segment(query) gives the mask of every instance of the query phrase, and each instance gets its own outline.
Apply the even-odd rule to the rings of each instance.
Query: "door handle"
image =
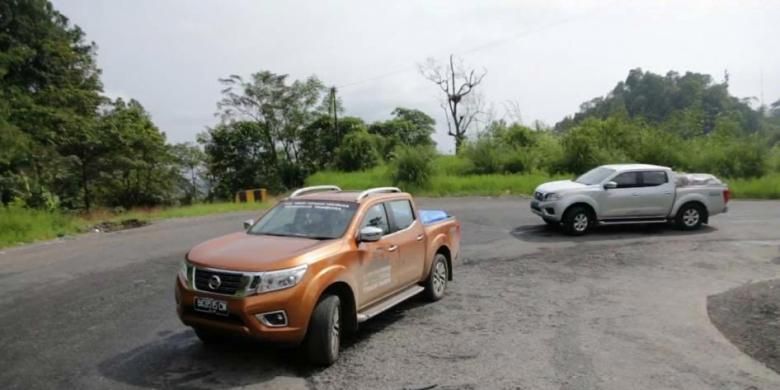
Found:
[[[633,193],[632,196],[639,196],[639,194],[637,193]]]
[[[393,252],[397,250],[398,248],[398,246],[396,245],[391,245],[388,249],[389,252]]]
[[[425,235],[421,234],[417,236],[416,239],[417,241],[421,241],[424,237],[424,236]]]

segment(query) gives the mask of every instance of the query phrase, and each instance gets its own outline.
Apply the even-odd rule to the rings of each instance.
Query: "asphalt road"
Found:
[[[346,342],[340,360],[328,369],[311,369],[299,353],[243,340],[208,349],[198,342],[193,332],[179,323],[174,310],[173,282],[180,261],[189,247],[202,240],[239,229],[247,213],[166,221],[122,232],[95,234],[0,251],[0,387],[7,389],[210,388],[422,389],[499,388],[526,389],[780,389],[780,375],[745,355],[727,341],[707,319],[706,297],[752,281],[777,278],[780,262],[780,202],[732,201],[728,214],[712,218],[710,227],[688,234],[666,227],[626,227],[603,229],[581,238],[563,236],[529,213],[527,200],[512,198],[423,199],[423,206],[447,209],[463,222],[463,260],[455,267],[455,279],[443,300],[430,305],[414,299],[366,323],[355,338]]]

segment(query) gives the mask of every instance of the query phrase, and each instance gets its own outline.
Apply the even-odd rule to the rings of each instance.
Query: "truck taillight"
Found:
[[[724,204],[728,203],[731,197],[731,194],[729,189],[725,189],[723,192],[723,196]]]

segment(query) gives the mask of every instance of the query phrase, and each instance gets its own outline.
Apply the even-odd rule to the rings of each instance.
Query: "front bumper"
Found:
[[[560,221],[562,217],[563,210],[559,203],[555,201],[540,201],[536,199],[532,199],[530,204],[530,208],[533,213],[547,220],[556,221]]]
[[[183,283],[180,277],[176,277],[176,283],[175,294],[178,316],[183,323],[188,326],[205,328],[216,331],[246,336],[270,342],[294,345],[298,344],[304,339],[311,309],[303,302],[303,290],[300,285],[289,289],[240,298],[201,291],[194,291],[187,288]],[[196,297],[207,297],[226,301],[228,305],[228,316],[199,312],[194,310],[194,301]],[[287,325],[279,327],[268,326],[255,317],[256,314],[269,313],[284,310],[287,316]]]

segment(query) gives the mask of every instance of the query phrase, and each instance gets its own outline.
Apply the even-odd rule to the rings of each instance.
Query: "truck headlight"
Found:
[[[559,194],[553,193],[549,193],[545,195],[544,200],[547,201],[556,201],[561,199],[561,197]]]
[[[181,262],[180,267],[178,274],[178,275],[185,284],[185,285],[189,285],[190,283],[190,278],[192,274],[193,267],[185,260]]]
[[[300,266],[292,268],[277,271],[265,272],[262,273],[260,282],[256,289],[256,293],[262,293],[284,289],[292,287],[298,284],[302,279],[307,271],[308,265],[305,264]]]

